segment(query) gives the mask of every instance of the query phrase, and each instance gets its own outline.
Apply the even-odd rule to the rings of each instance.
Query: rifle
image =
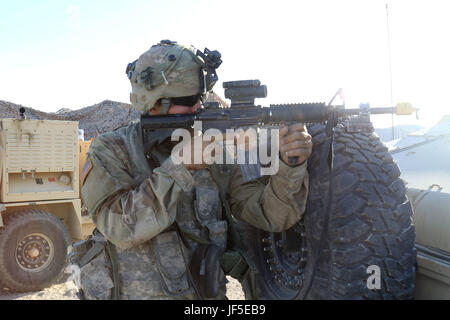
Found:
[[[190,128],[194,125],[194,121],[202,121],[202,131],[215,128],[223,132],[227,129],[231,129],[278,124],[288,124],[297,122],[310,123],[328,122],[328,130],[337,125],[338,118],[345,119],[344,123],[348,132],[371,132],[375,129],[370,121],[370,114],[386,114],[409,115],[418,110],[407,103],[401,103],[394,107],[370,108],[369,104],[361,104],[359,108],[345,109],[345,104],[336,106],[331,104],[340,91],[340,89],[329,103],[313,103],[273,104],[268,107],[263,107],[255,104],[255,98],[263,98],[267,96],[267,87],[261,84],[259,80],[226,81],[222,84],[225,90],[225,98],[231,99],[231,106],[227,108],[220,108],[218,102],[206,103],[205,108],[194,114],[156,115],[157,116],[141,115],[141,124],[143,131],[154,136],[167,137],[177,128]],[[290,157],[289,162],[296,163],[295,157]]]

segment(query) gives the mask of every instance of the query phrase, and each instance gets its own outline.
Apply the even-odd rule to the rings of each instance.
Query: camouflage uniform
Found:
[[[88,161],[93,165],[83,184],[82,196],[99,231],[112,243],[116,246],[120,277],[121,299],[169,299],[198,298],[189,282],[186,266],[192,254],[192,249],[188,249],[178,237],[175,231],[163,232],[176,221],[184,232],[199,235],[206,216],[212,212],[206,212],[201,216],[201,199],[204,191],[217,188],[208,170],[194,170],[190,172],[182,165],[175,165],[170,158],[171,142],[155,143],[148,153],[144,152],[141,128],[138,122],[103,135],[94,140],[88,154]],[[280,169],[276,175],[244,183],[240,170],[235,170],[229,191],[232,210],[235,217],[261,229],[273,232],[279,232],[293,226],[301,217],[305,208],[308,186],[306,164],[292,168],[280,161]],[[221,203],[206,203],[205,207],[215,210],[207,223],[212,240],[223,246],[226,244],[226,224],[222,217]],[[107,297],[113,284],[110,278],[100,282],[103,286]],[[102,264],[106,258],[102,255],[83,268],[92,268],[91,264]],[[191,248],[195,248],[196,242],[188,239]],[[224,290],[218,298],[224,298]],[[85,294],[91,290],[84,288]],[[160,240],[158,235],[165,235]],[[108,271],[101,274],[108,275]]]
[[[107,241],[106,250],[97,251],[81,265],[79,285],[87,299],[110,299],[113,286],[119,299],[196,299],[203,298],[192,278],[198,270],[190,271],[190,267],[198,264],[201,273],[211,275],[208,264],[198,263],[203,257],[212,255],[220,267],[221,253],[227,244],[228,225],[224,217],[224,207],[215,178],[209,169],[188,171],[183,165],[175,165],[169,156],[173,145],[170,138],[151,142],[153,137],[144,137],[139,121],[97,137],[91,144],[82,180],[82,197],[100,234],[98,243]],[[220,169],[231,177],[227,198],[234,217],[263,230],[278,232],[288,229],[300,220],[305,209],[308,186],[306,163],[292,169],[281,161],[277,175],[244,182],[239,166],[222,165]],[[159,96],[169,96],[162,84],[166,79],[175,87],[174,81],[182,76],[179,86],[191,79],[175,72],[176,78],[170,70],[182,70],[184,56],[187,64],[196,62],[191,50],[168,43],[152,47],[149,54],[140,56],[143,61],[159,56],[150,53],[166,46],[170,52],[163,52],[172,61],[172,54],[180,60],[177,69],[169,63],[165,74],[151,69],[153,82],[149,84],[146,75],[147,70],[140,60],[126,69],[133,86],[132,103],[147,112],[153,105],[155,97],[143,97],[146,91],[155,89]],[[214,299],[225,299],[225,274],[218,268],[216,279],[218,290],[212,290],[207,297]],[[215,250],[201,252],[200,257],[196,255],[204,243]],[[198,92],[198,83],[192,89],[187,86],[184,95]]]

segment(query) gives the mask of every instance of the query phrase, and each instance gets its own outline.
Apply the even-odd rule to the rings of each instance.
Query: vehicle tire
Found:
[[[247,299],[413,299],[416,253],[414,246],[415,230],[412,221],[412,207],[405,194],[406,190],[398,169],[387,149],[377,136],[371,133],[347,133],[341,123],[335,129],[333,147],[332,187],[329,191],[328,151],[330,138],[325,134],[325,125],[319,124],[308,128],[314,143],[313,152],[308,160],[309,190],[305,215],[299,223],[285,232],[271,233],[256,229],[245,223],[239,224],[248,255],[257,266],[256,296],[252,296],[248,278],[241,282]]]
[[[38,210],[31,210],[8,214],[4,217],[5,223],[4,227],[0,229],[0,290],[4,291],[19,292],[35,291],[40,290],[59,280],[59,277],[63,276],[63,272],[66,265],[68,248],[71,244],[71,237],[65,225],[55,216],[46,212]]]

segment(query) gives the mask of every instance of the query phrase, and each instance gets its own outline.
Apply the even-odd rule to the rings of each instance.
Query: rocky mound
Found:
[[[87,107],[78,110],[62,109],[54,113],[48,113],[39,111],[32,108],[24,107],[26,111],[25,114],[28,119],[35,119],[42,120],[46,119],[53,120],[62,120],[79,121],[79,128],[84,130],[84,139],[88,140],[102,133],[109,131],[126,124],[131,121],[139,118],[140,113],[129,104],[107,100],[103,102]],[[19,110],[22,106],[9,102],[0,100],[0,118],[16,118],[20,117]]]

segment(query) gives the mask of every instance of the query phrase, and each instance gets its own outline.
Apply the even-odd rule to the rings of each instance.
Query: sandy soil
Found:
[[[77,289],[73,281],[68,281],[63,283],[54,285],[41,291],[37,292],[33,292],[16,294],[0,293],[0,300],[78,300],[76,293]],[[240,283],[236,280],[229,277],[226,278],[230,281],[227,285],[227,297],[231,300],[244,300],[244,297]]]

